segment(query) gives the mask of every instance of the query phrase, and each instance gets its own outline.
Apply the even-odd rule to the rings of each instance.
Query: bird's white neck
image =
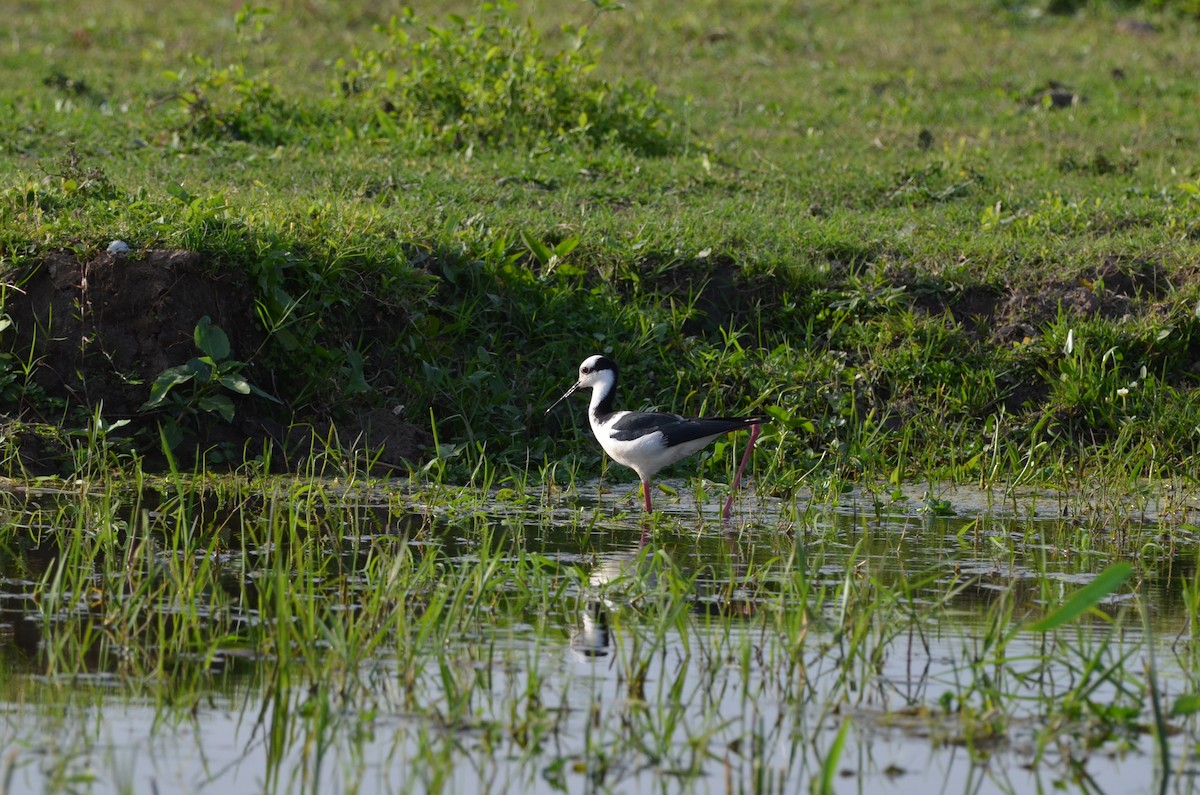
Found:
[[[609,370],[597,377],[597,382],[593,385],[590,403],[590,414],[593,419],[613,413],[614,409],[613,405],[615,396],[616,382],[614,374]]]

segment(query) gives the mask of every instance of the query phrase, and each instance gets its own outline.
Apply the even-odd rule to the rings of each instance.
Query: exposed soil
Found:
[[[105,253],[85,264],[69,253],[52,253],[22,286],[27,301],[10,301],[8,311],[15,325],[18,352],[31,350],[40,363],[34,380],[50,394],[93,408],[103,403],[106,419],[133,418],[149,395],[149,385],[161,371],[199,355],[192,337],[197,322],[206,315],[229,336],[233,358],[251,362],[264,339],[253,321],[253,293],[231,273],[205,269],[202,256],[193,252],[151,251],[143,259]]]
[[[176,251],[150,251],[138,256],[105,253],[86,263],[69,253],[55,253],[10,286],[5,308],[14,325],[6,339],[16,360],[36,362],[33,383],[70,410],[100,411],[105,421],[130,420],[119,432],[122,437],[155,440],[158,416],[141,410],[159,373],[199,355],[192,333],[204,315],[224,331],[232,346],[229,359],[246,363],[246,379],[268,392],[275,393],[273,373],[261,362],[265,336],[256,322],[253,291],[238,273],[212,267],[200,253]],[[273,459],[297,468],[314,449],[325,449],[332,438],[345,451],[362,452],[380,468],[400,467],[419,458],[431,442],[426,431],[401,421],[386,409],[365,409],[361,415],[338,426],[323,417],[310,424],[292,425],[286,395],[279,395],[285,409],[260,397],[229,394],[236,404],[233,424],[214,418],[199,425],[176,451],[182,459],[218,445],[261,452],[264,442],[277,449]],[[69,451],[63,440],[29,430],[31,421],[53,425],[58,418],[31,416],[27,410],[23,416],[4,419],[9,437],[20,436],[18,447],[27,471],[56,471]],[[158,451],[151,445],[141,451],[152,458]]]

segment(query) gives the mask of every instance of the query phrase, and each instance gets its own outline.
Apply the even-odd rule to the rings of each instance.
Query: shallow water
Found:
[[[658,499],[662,513],[641,548],[642,522],[631,490],[586,484],[544,506],[498,501],[463,509],[380,491],[361,495],[353,528],[338,543],[344,563],[316,594],[359,594],[374,587],[365,564],[371,542],[430,527],[407,542],[436,546],[449,571],[471,569],[481,557],[481,525],[518,539],[508,554],[535,553],[554,573],[556,602],[507,612],[492,605],[472,630],[413,660],[384,645],[336,683],[309,681],[313,667],[278,668],[255,651],[224,647],[174,703],[170,682],[146,681],[102,660],[71,674],[48,672],[46,658],[58,632],[98,623],[86,603],[46,614],[31,594],[52,569],[52,546],[12,543],[0,560],[0,791],[258,792],[798,792],[814,786],[843,726],[847,734],[830,784],[835,792],[1192,792],[1197,788],[1193,753],[1200,736],[1193,713],[1170,718],[1165,773],[1148,703],[1150,668],[1164,709],[1198,688],[1193,613],[1183,595],[1197,580],[1193,527],[1140,506],[1104,517],[1059,494],[1003,495],[965,490],[845,493],[836,506],[744,496],[730,525],[718,522],[719,490]],[[1137,557],[1136,579],[1054,636],[1020,629],[998,648],[996,626],[1019,627],[1067,597],[1119,557]],[[231,576],[254,577],[253,560],[270,549],[232,545],[220,552]],[[264,604],[234,605],[242,622],[264,621]],[[470,684],[466,707],[453,709],[446,691]],[[686,589],[658,588],[665,564]]]

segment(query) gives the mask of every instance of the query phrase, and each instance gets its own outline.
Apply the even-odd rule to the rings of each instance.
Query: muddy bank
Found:
[[[152,465],[163,457],[158,431],[163,420],[175,420],[183,434],[174,451],[181,462],[191,462],[208,450],[235,461],[269,450],[277,468],[302,468],[311,452],[335,446],[343,453],[363,453],[380,470],[402,469],[421,457],[432,441],[428,432],[400,419],[387,407],[343,404],[339,413],[314,413],[292,405],[271,358],[268,339],[256,317],[254,290],[240,271],[218,267],[197,252],[153,250],[135,255],[104,253],[87,262],[68,252],[53,253],[32,269],[8,275],[5,312],[12,324],[3,333],[4,349],[19,371],[30,370],[27,383],[10,383],[4,395],[6,437],[26,473],[37,474],[70,471],[73,446],[69,437],[52,429],[89,426],[88,415],[99,415],[112,427],[110,442],[145,456]],[[219,372],[235,373],[258,389],[279,399],[277,403],[254,393],[243,394],[221,382],[204,389],[196,378],[173,387],[172,399],[153,411],[144,408],[159,375],[204,356],[195,339],[196,324],[205,317],[227,337],[229,354],[216,362]],[[223,414],[226,400],[233,414]]]

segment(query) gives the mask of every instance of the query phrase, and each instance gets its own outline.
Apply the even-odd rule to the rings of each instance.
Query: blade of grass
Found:
[[[1102,572],[1091,582],[1077,591],[1065,602],[1046,616],[1030,625],[1029,629],[1036,632],[1045,632],[1064,626],[1092,608],[1122,585],[1133,574],[1133,566],[1127,562],[1119,562],[1109,567]]]

